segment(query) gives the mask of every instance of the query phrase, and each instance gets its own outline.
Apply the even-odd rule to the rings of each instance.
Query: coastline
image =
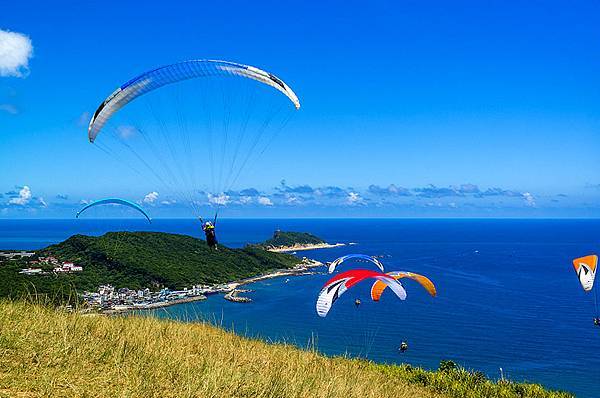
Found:
[[[337,243],[333,244],[325,243],[318,244],[313,244],[305,245],[299,244],[291,246],[273,247],[267,249],[268,251],[273,252],[283,253],[287,252],[302,251],[310,250],[325,249],[339,247],[347,245],[344,243]]]
[[[197,296],[191,296],[183,298],[167,301],[156,302],[147,304],[139,305],[117,305],[110,309],[104,310],[100,312],[107,315],[116,314],[132,311],[139,310],[148,310],[161,308],[179,304],[189,303],[190,302],[206,300],[207,299],[206,295],[202,294]]]
[[[140,310],[149,310],[197,301],[201,301],[207,299],[207,295],[224,293],[224,299],[234,302],[242,302],[246,303],[252,301],[244,297],[238,297],[236,293],[245,291],[236,290],[241,286],[251,284],[259,281],[287,276],[294,276],[309,275],[315,273],[310,269],[324,266],[324,264],[315,260],[304,258],[299,264],[292,268],[288,269],[279,269],[268,273],[255,276],[222,284],[215,285],[208,289],[204,290],[202,294],[195,296],[190,296],[178,299],[151,303],[143,305],[118,305],[111,308],[99,312],[106,315],[111,315]]]

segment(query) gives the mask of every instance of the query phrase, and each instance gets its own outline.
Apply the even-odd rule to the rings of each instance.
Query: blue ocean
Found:
[[[599,252],[600,220],[388,219],[276,219],[242,220],[224,219],[219,223],[218,238],[224,244],[237,247],[267,239],[275,229],[312,232],[330,242],[353,242],[357,245],[297,253],[322,261],[330,261],[341,255],[354,252],[380,256],[387,271],[404,270],[425,274],[436,283],[439,297],[433,298],[411,280],[402,281],[408,293],[407,301],[400,301],[390,292],[386,292],[378,304],[369,300],[370,283],[359,284],[339,299],[326,318],[318,317],[314,308],[317,294],[328,277],[323,271],[313,275],[265,280],[248,286],[253,291],[245,294],[254,301],[249,304],[232,303],[214,295],[205,301],[179,305],[156,311],[152,315],[191,321],[210,321],[244,335],[315,348],[326,354],[357,356],[385,363],[408,363],[435,370],[441,360],[450,359],[467,368],[483,371],[491,378],[499,378],[502,367],[504,376],[515,380],[536,382],[548,387],[570,391],[581,397],[598,397],[600,388],[600,328],[593,325],[594,307],[592,294],[583,293],[571,264],[572,258]],[[138,220],[0,220],[0,249],[35,249],[61,241],[75,233],[98,234],[111,230],[149,230],[201,235],[198,222],[191,220],[158,220],[150,226]],[[397,351],[401,341],[409,343],[409,350],[402,354]],[[356,298],[363,300],[359,308],[353,304]],[[363,262],[353,267],[367,267]]]

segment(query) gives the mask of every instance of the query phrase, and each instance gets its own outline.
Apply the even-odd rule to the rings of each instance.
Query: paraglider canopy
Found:
[[[391,288],[400,300],[406,299],[406,292],[403,287],[398,281],[386,274],[369,270],[359,269],[344,272],[337,275],[327,281],[320,292],[316,304],[316,309],[319,316],[325,317],[336,300],[350,288],[360,282],[369,278],[373,278],[383,282]]]
[[[417,281],[432,297],[436,297],[437,293],[436,288],[432,281],[428,278],[422,275],[410,272],[402,271],[393,271],[386,274],[397,280],[404,278],[408,278]],[[373,301],[379,301],[381,296],[388,285],[380,281],[376,281],[373,285],[371,291],[371,296]]]
[[[587,292],[591,291],[593,287],[597,268],[598,258],[595,254],[583,257],[573,260],[573,266],[581,284],[582,288]]]
[[[126,206],[132,208],[136,210],[140,213],[147,219],[149,223],[151,223],[151,219],[144,209],[136,203],[124,199],[116,198],[107,198],[95,201],[85,206],[75,214],[77,219],[82,213],[91,208],[96,206],[107,205],[121,205]]]
[[[228,61],[199,59],[180,62],[159,67],[143,73],[123,83],[98,106],[89,123],[87,137],[89,141],[112,158],[130,167],[137,177],[151,176],[161,187],[161,198],[175,208],[188,207],[195,217],[207,210],[201,208],[208,205],[217,209],[230,203],[242,203],[253,195],[246,197],[238,183],[247,170],[259,164],[260,159],[300,106],[299,98],[285,82],[270,72],[251,66]]]
[[[108,97],[102,103],[95,112],[88,126],[88,140],[93,143],[97,135],[112,115],[133,100],[149,92],[164,86],[185,80],[219,75],[224,76],[237,76],[252,79],[275,88],[289,98],[296,108],[300,109],[300,104],[297,96],[281,79],[263,70],[250,66],[227,61],[215,60],[191,60],[164,66],[144,73],[130,80],[118,88]]]
[[[350,254],[338,258],[332,262],[329,266],[328,272],[333,273],[336,268],[340,265],[346,261],[353,259],[361,260],[369,262],[375,265],[384,273],[384,266],[379,260],[374,257],[362,254]]]

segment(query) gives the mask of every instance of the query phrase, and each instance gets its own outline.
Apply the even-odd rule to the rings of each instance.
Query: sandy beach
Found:
[[[325,243],[320,244],[304,245],[299,245],[280,247],[269,248],[268,251],[275,252],[288,252],[301,251],[312,250],[332,248],[344,246],[346,245],[343,243],[337,243],[333,244]]]

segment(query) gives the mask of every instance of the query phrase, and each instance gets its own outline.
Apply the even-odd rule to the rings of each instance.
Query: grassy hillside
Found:
[[[503,397],[563,398],[566,394],[549,392],[536,385],[506,383],[500,384],[485,379],[481,375],[447,367],[446,371],[430,372],[415,368],[378,365],[365,361],[323,357],[315,353],[283,345],[270,345],[257,340],[250,340],[211,326],[200,324],[187,324],[147,317],[117,317],[89,316],[54,311],[46,307],[0,301],[0,396],[98,397],[103,396],[140,397],[372,397],[424,398],[443,397]]]
[[[277,230],[274,234],[272,238],[264,242],[261,246],[268,247],[291,246],[295,245],[318,244],[325,243],[325,241],[309,233],[299,232],[291,232],[281,231]]]
[[[72,261],[84,268],[84,272],[65,275],[24,276],[17,273],[23,265],[18,262],[6,262],[0,266],[0,297],[17,297],[25,291],[58,295],[70,294],[73,288],[80,290],[95,290],[99,285],[109,283],[117,287],[125,287],[136,289],[148,287],[154,290],[163,287],[178,289],[196,284],[208,284],[226,282],[263,273],[273,269],[290,268],[299,262],[298,258],[288,255],[268,252],[256,247],[249,247],[242,249],[232,249],[222,246],[216,251],[209,248],[204,241],[189,236],[154,232],[111,232],[99,237],[76,235],[59,244],[53,245],[38,252],[39,256],[53,255],[63,261]]]

